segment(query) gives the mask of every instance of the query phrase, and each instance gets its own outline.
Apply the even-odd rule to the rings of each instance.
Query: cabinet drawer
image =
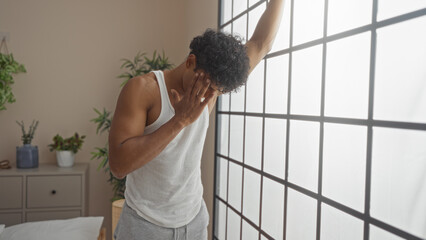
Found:
[[[6,176],[4,177],[0,177],[0,209],[18,209],[22,208],[22,177],[12,177]]]
[[[6,227],[22,223],[22,218],[21,213],[0,213],[0,224],[5,224],[6,226]]]
[[[57,207],[76,207],[81,206],[82,196],[82,181],[81,176],[27,176],[27,207],[30,208]]]
[[[61,219],[65,219],[79,217],[81,216],[81,212],[78,210],[74,210],[72,211],[56,211],[36,212],[27,212],[26,215],[26,221],[28,222],[37,221],[52,220]]]

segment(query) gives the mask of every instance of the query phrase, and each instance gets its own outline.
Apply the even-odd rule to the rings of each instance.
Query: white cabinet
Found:
[[[0,224],[5,224],[8,226],[29,221],[36,221],[56,219],[63,219],[83,216],[87,216],[88,212],[88,164],[84,163],[76,163],[73,167],[67,168],[61,168],[54,164],[40,164],[38,168],[30,169],[12,169],[0,171]]]

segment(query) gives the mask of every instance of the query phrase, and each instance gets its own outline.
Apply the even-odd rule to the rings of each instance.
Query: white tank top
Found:
[[[199,118],[194,122],[183,129],[166,147],[158,156],[140,168],[127,175],[125,195],[126,203],[142,217],[147,220],[159,226],[171,228],[177,228],[186,225],[196,216],[200,209],[202,201],[203,190],[200,165],[204,142],[209,122],[209,114],[207,105]],[[159,87],[161,95],[161,112],[157,120],[153,123],[145,127],[144,135],[154,132],[173,117],[175,112],[169,98],[162,71],[154,71]]]

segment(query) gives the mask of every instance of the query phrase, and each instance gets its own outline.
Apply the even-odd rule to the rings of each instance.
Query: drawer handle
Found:
[[[52,195],[56,194],[56,190],[52,190],[51,193]]]

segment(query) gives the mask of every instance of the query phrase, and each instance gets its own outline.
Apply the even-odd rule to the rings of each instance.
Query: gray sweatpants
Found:
[[[178,228],[167,228],[156,225],[146,220],[137,214],[135,210],[132,209],[125,203],[114,233],[114,238],[117,240],[207,240],[207,228],[209,221],[209,214],[203,199],[199,213],[196,216],[189,224]]]

